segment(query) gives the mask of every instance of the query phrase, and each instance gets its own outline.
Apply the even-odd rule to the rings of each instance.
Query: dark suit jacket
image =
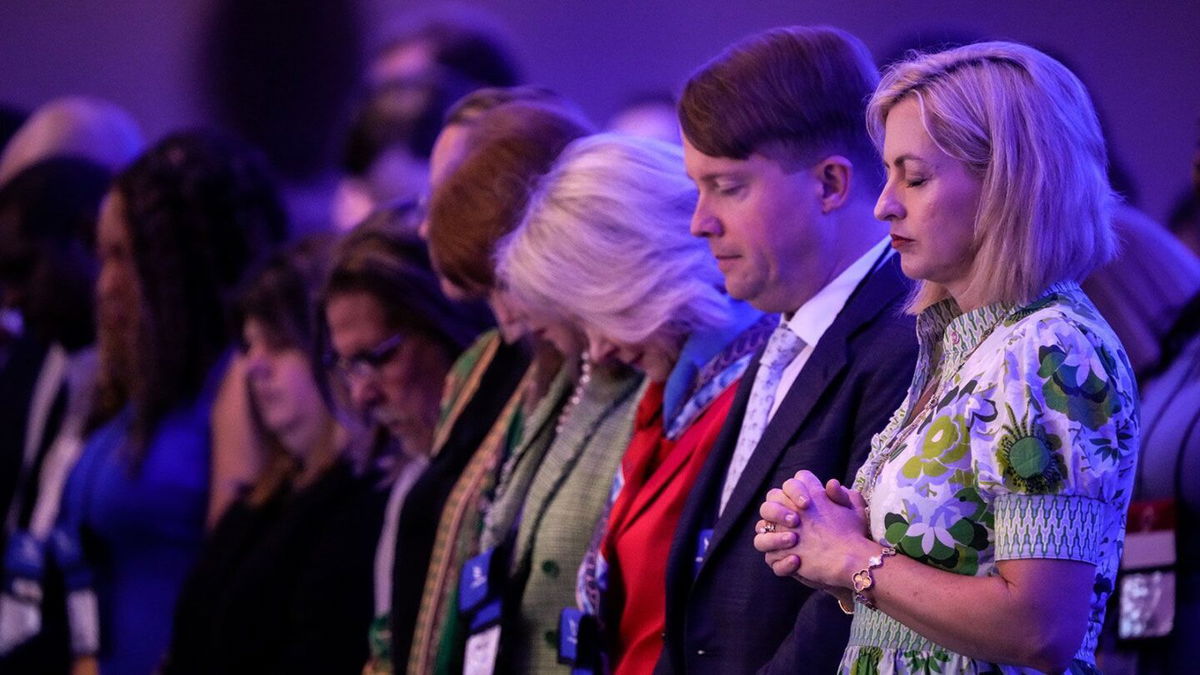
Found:
[[[0,556],[6,552],[9,518],[15,514],[18,529],[28,527],[38,495],[38,483],[43,460],[60,429],[66,408],[67,386],[61,384],[44,423],[41,441],[31,464],[25,466],[24,451],[35,388],[46,362],[49,347],[29,336],[24,336],[9,345],[8,359],[0,366]],[[42,673],[50,675],[69,672],[68,630],[65,612],[65,598],[60,577],[49,571],[43,579],[42,630],[38,635],[0,658],[0,673]]]
[[[25,511],[31,509],[36,495],[36,483],[30,481],[31,468],[24,465],[24,451],[34,390],[46,360],[48,350],[46,346],[30,337],[21,337],[11,343],[7,361],[0,365],[0,522],[6,523],[11,509],[15,508],[21,514],[20,525],[26,524]],[[38,459],[44,454],[57,432],[57,419],[49,420],[38,451]],[[24,484],[24,492],[21,505],[13,503],[20,484]],[[0,542],[8,534],[0,524]],[[61,410],[55,410],[57,414],[52,416],[61,418]]]
[[[406,669],[423,595],[430,560],[442,511],[453,487],[503,409],[529,366],[529,357],[522,345],[508,345],[500,342],[490,362],[478,364],[484,369],[476,389],[462,394],[470,397],[462,412],[452,421],[449,434],[440,450],[410,489],[401,508],[396,537],[397,552],[394,564],[391,617],[392,623],[392,658],[397,674]],[[500,340],[499,335],[489,332],[479,339]]]
[[[807,468],[823,480],[836,476],[849,485],[868,453],[871,436],[882,428],[903,399],[913,372],[916,355],[914,320],[900,311],[910,286],[900,271],[898,256],[893,256],[863,280],[817,345],[768,426],[743,472],[720,519],[716,518],[720,492],[736,443],[758,365],[757,356],[742,379],[727,422],[689,498],[673,541],[667,570],[667,609],[664,651],[657,668],[658,673],[751,673],[760,670],[791,673],[833,673],[848,639],[849,621],[829,594],[817,593],[793,579],[776,577],[752,545],[758,509],[768,490],[779,485],[799,470]],[[699,530],[714,528],[709,549],[697,573],[694,563]]]

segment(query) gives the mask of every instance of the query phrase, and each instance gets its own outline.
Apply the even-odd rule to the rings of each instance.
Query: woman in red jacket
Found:
[[[661,650],[665,608],[665,565],[672,536],[688,493],[700,471],[727,415],[737,384],[753,353],[765,342],[776,322],[724,293],[720,275],[704,241],[688,234],[697,191],[684,172],[680,149],[661,142],[599,134],[570,144],[534,191],[524,221],[501,246],[498,256],[500,276],[521,304],[575,319],[586,331],[593,361],[616,359],[644,371],[649,384],[639,404],[634,435],[613,485],[612,506],[579,570],[579,611],[566,610],[560,634],[564,657],[573,658],[577,669],[612,670],[618,673],[651,673]],[[589,658],[586,635],[572,630],[584,615],[602,629]],[[584,652],[572,653],[574,643]]]

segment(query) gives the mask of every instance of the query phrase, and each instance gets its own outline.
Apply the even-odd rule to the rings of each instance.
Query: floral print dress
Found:
[[[1107,599],[1114,586],[1138,446],[1137,392],[1132,370],[1117,337],[1076,284],[1062,282],[1025,307],[991,305],[963,314],[952,299],[933,305],[918,317],[919,360],[908,395],[885,429],[874,437],[870,455],[854,483],[868,500],[871,538],[927,565],[953,573],[976,576],[996,575],[996,561],[1018,559],[1057,559],[1083,561],[1097,566],[1088,627],[1071,670],[1094,671],[1094,653]],[[1021,667],[981,662],[941,647],[883,613],[858,604],[840,673],[1004,673],[1023,672]],[[934,393],[922,410],[911,409],[931,381]]]

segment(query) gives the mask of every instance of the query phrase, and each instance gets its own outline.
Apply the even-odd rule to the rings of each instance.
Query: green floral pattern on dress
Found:
[[[990,546],[989,533],[991,514],[974,488],[961,488],[953,499],[941,505],[931,514],[919,514],[912,523],[903,514],[889,513],[884,516],[885,532],[884,537],[901,552],[923,563],[961,574],[975,574],[979,565],[979,554]],[[905,507],[917,511],[911,503]]]
[[[864,647],[860,651],[850,669],[850,675],[879,675],[879,665],[883,655],[882,649],[874,647]]]
[[[872,537],[915,560],[952,573],[977,576],[995,575],[997,560],[1035,558],[1079,560],[1097,565],[1088,632],[1075,658],[1091,662],[1107,599],[1113,587],[1138,443],[1137,393],[1129,363],[1115,335],[1076,284],[1058,284],[1026,307],[989,306],[964,314],[949,300],[930,307],[917,320],[921,353],[907,399],[872,443],[872,450],[854,485],[868,498]],[[840,673],[1021,673],[1019,667],[977,661],[934,644],[888,616],[859,605]],[[936,382],[931,401],[923,410],[911,409],[929,383]]]
[[[919,452],[915,454],[902,465],[901,474],[911,480],[918,480],[923,475],[931,479],[939,478],[961,463],[969,451],[969,429],[966,420],[958,416],[939,416],[934,419],[923,437]]]

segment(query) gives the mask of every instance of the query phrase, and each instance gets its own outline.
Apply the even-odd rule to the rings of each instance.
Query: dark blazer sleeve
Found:
[[[856,390],[849,398],[859,403],[850,421],[851,432],[846,438],[849,459],[846,474],[838,478],[847,486],[852,485],[858,470],[868,457],[872,435],[883,428],[904,399],[915,359],[915,345],[909,324],[892,322],[871,335],[871,339],[860,347],[864,351],[851,361],[863,365],[856,368],[846,384]],[[829,650],[831,644],[846,645],[848,638],[848,623],[835,598],[825,592],[812,592],[803,603],[791,632],[771,660],[759,672],[768,674],[823,673],[836,672],[842,650]],[[824,481],[830,477],[818,476]]]

